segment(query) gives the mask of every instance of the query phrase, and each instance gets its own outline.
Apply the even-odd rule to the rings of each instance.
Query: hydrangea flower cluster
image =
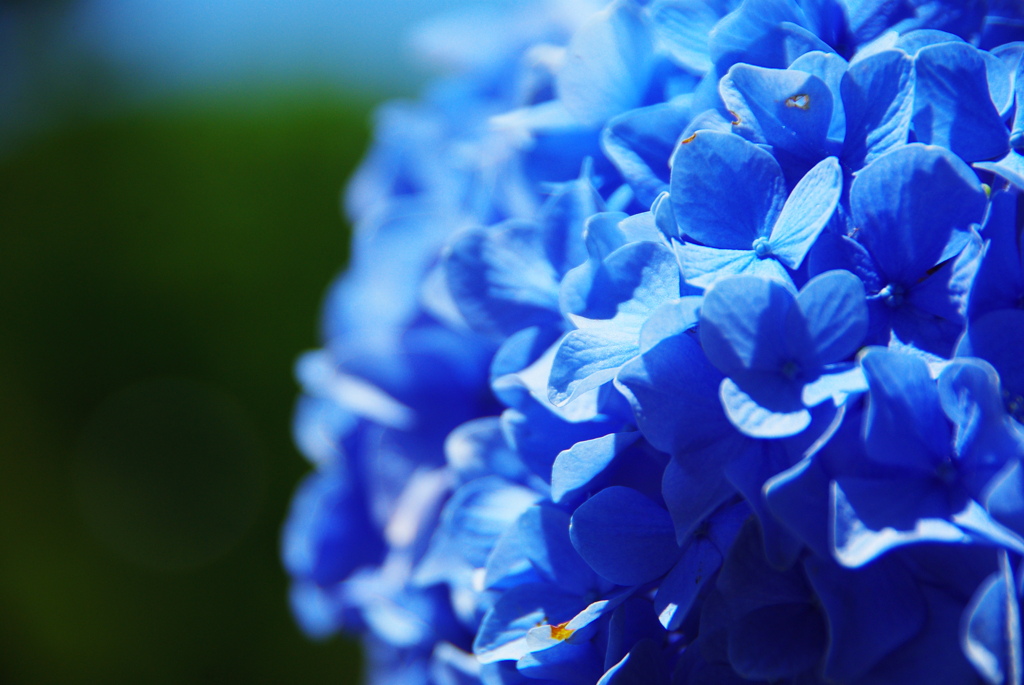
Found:
[[[282,539],[294,613],[310,635],[352,630],[365,636],[372,683],[406,685],[837,683],[1022,683],[1021,603],[1024,562],[1024,3],[1013,0],[537,0],[512,13],[451,19],[426,44],[455,71],[416,102],[387,105],[379,114],[376,144],[348,191],[348,210],[356,224],[352,262],[325,302],[322,348],[300,359],[295,438],[315,468],[297,491]]]

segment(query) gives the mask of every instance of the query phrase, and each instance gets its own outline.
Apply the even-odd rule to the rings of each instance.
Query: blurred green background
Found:
[[[0,683],[354,682],[355,648],[339,641],[313,645],[294,628],[286,607],[285,579],[277,563],[278,534],[291,491],[307,467],[290,442],[289,418],[296,391],[290,369],[297,352],[314,346],[319,296],[345,259],[347,233],[337,206],[338,191],[366,144],[367,104],[326,94],[299,92],[276,96],[239,95],[223,101],[186,101],[105,119],[59,125],[0,158],[0,545]]]
[[[17,51],[19,83],[0,77],[0,101],[19,116],[0,121],[0,243],[0,683],[350,683],[359,681],[359,649],[342,638],[315,644],[297,630],[287,610],[286,580],[278,559],[278,536],[291,493],[308,467],[291,444],[290,417],[297,390],[291,372],[297,354],[316,345],[320,296],[346,260],[348,233],[337,200],[344,182],[366,149],[372,103],[406,85],[346,85],[320,77],[246,81],[153,89],[140,99],[123,77],[146,78],[92,54],[68,48],[60,23],[75,3],[59,1],[29,9],[30,3],[0,2],[0,38],[14,38]],[[16,32],[2,21],[11,9],[21,13]]]

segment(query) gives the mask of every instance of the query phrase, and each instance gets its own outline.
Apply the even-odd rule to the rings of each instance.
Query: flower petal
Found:
[[[653,580],[668,571],[679,557],[679,550],[671,518],[666,510],[637,491],[621,486],[613,486],[602,491],[580,506],[573,515],[569,534],[576,549],[587,563],[601,576],[620,585],[635,585]]]
[[[738,136],[708,131],[698,131],[695,136],[679,146],[674,157],[671,178],[671,202],[680,231],[690,238],[708,246],[736,250],[749,250],[757,236],[767,236],[785,201],[786,191],[781,169],[770,153]]]

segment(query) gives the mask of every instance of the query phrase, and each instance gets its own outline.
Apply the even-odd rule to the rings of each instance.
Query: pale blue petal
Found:
[[[810,423],[811,417],[808,409],[802,408],[787,412],[773,411],[760,405],[744,392],[729,378],[722,380],[720,395],[723,407],[729,419],[738,430],[753,438],[781,438],[800,434]]]
[[[531,326],[557,323],[561,318],[558,312],[559,278],[546,253],[544,230],[532,223],[509,222],[501,226],[467,231],[452,246],[447,258],[447,272],[449,288],[467,322],[477,330],[494,335],[507,335]]]
[[[1016,149],[1011,149],[1003,158],[990,162],[976,162],[971,166],[991,172],[1005,179],[1019,190],[1024,190],[1024,157]]]
[[[684,278],[689,285],[701,288],[709,288],[719,280],[728,276],[750,273],[756,262],[760,261],[755,253],[749,249],[736,250],[715,248],[688,242],[674,244],[680,269]],[[764,261],[775,261],[770,259]]]
[[[664,339],[680,334],[695,327],[699,322],[699,313],[703,298],[699,296],[687,296],[675,301],[668,302],[655,309],[642,327],[640,337],[640,352],[647,352]]]
[[[648,207],[661,192],[667,191],[670,171],[669,164],[677,139],[692,118],[692,110],[688,97],[682,96],[674,100],[628,111],[610,120],[602,131],[601,141],[602,147],[636,194],[637,200]]]
[[[839,483],[832,482],[832,537],[835,558],[844,566],[856,568],[867,564],[894,547],[924,541],[967,544],[972,541],[971,537],[952,522],[939,518],[918,518],[912,528],[885,527],[878,529],[869,528],[859,517]],[[894,488],[889,488],[882,497],[899,497]]]
[[[652,39],[635,3],[620,1],[593,15],[574,35],[568,47],[564,63],[556,76],[556,86],[559,97],[569,111],[582,123],[595,126],[602,124],[612,117],[639,105],[646,90],[652,63],[653,48]]]
[[[638,432],[615,433],[590,440],[580,441],[570,448],[559,453],[554,462],[551,479],[551,497],[554,502],[561,503],[565,500],[580,496],[588,490],[596,490],[594,484],[609,468],[620,453],[635,442],[640,436]]]
[[[708,36],[721,17],[715,7],[706,0],[656,0],[649,9],[653,30],[660,43],[680,66],[698,73],[706,72],[712,68],[708,45]]]
[[[975,594],[965,611],[961,635],[961,645],[967,658],[988,683],[1011,685],[1020,685],[1023,671],[1020,606],[1013,574],[1006,553],[1002,551],[999,556],[1000,570],[988,578]]]
[[[828,157],[817,164],[804,176],[792,191],[772,229],[769,240],[770,253],[788,267],[795,270],[801,265],[805,256],[836,210],[842,191],[843,179],[838,160],[834,157]]]
[[[852,365],[844,370],[836,372],[831,371],[824,373],[817,379],[805,385],[802,390],[801,399],[804,405],[808,407],[814,407],[828,399],[832,399],[837,406],[845,402],[848,395],[865,393],[869,389],[861,366]]]
[[[560,344],[552,366],[548,399],[556,406],[565,405],[576,397],[613,379],[621,366],[640,353],[638,333],[628,330],[622,331],[610,328],[573,330],[565,336]]]

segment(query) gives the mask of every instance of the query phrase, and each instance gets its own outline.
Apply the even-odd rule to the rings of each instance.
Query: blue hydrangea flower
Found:
[[[378,116],[375,143],[349,188],[345,206],[355,225],[351,263],[326,297],[322,348],[301,357],[294,437],[313,469],[296,491],[281,541],[295,619],[314,638],[342,631],[362,636],[373,685],[605,685],[1021,683],[1021,589],[1024,566],[1024,82],[1024,3],[1009,0],[533,0],[477,26],[470,51],[458,35],[435,34],[431,54],[459,67],[415,102],[386,105]],[[465,30],[477,14],[442,24]]]

